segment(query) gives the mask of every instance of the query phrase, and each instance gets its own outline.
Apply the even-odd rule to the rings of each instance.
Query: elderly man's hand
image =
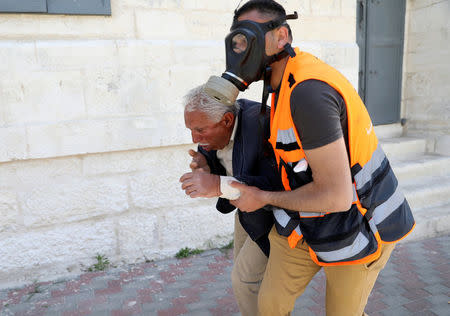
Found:
[[[190,165],[191,170],[193,171],[197,169],[202,169],[207,172],[210,172],[210,169],[207,163],[206,159],[204,155],[198,152],[191,149],[190,149],[188,153],[192,158]]]
[[[268,204],[265,200],[265,191],[263,191],[258,188],[234,181],[230,185],[234,188],[238,189],[240,192],[240,197],[235,200],[230,200],[230,203],[244,212],[252,212],[261,208]]]
[[[192,172],[186,173],[179,179],[182,184],[182,188],[185,192],[187,196],[188,194],[191,198],[202,197],[210,198],[213,197],[217,197],[221,195],[220,188],[220,176],[211,174],[200,168],[195,170]]]

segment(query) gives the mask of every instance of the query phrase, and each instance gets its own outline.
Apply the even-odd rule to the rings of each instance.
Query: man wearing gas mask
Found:
[[[193,198],[198,197],[219,198],[216,205],[217,210],[223,213],[229,213],[236,208],[228,202],[239,197],[239,191],[229,186],[228,182],[232,179],[256,186],[265,190],[282,190],[282,185],[277,173],[276,163],[272,149],[267,140],[269,133],[269,118],[266,114],[262,120],[263,126],[261,131],[266,137],[259,136],[259,116],[261,105],[257,102],[241,99],[230,105],[225,105],[212,98],[204,92],[204,85],[191,90],[185,97],[185,123],[187,128],[191,130],[193,143],[198,143],[198,151],[188,151],[192,158],[190,166],[193,171],[183,175],[180,179],[182,183],[182,189]],[[251,213],[244,213],[238,210],[235,217],[234,246],[234,264],[232,274],[232,285],[242,315],[257,315],[258,292],[265,269],[269,252],[269,244],[268,235],[274,223],[272,210],[261,209]]]
[[[292,36],[286,20],[297,16],[287,15],[283,7],[273,0],[250,0],[236,11],[230,33],[226,38],[226,70],[221,77],[212,76],[204,89],[212,96],[225,104],[232,103],[239,92],[245,90],[253,81],[264,80],[263,105],[267,99],[268,91],[273,91],[269,140],[274,150],[284,191],[271,192],[236,182],[230,185],[240,190],[240,197],[230,203],[243,211],[250,212],[268,205],[274,205],[275,224],[269,235],[271,251],[259,293],[258,306],[260,315],[287,315],[292,311],[297,297],[301,295],[314,275],[323,267],[327,278],[326,297],[327,315],[363,315],[366,303],[380,270],[384,267],[397,241],[403,238],[413,229],[415,222],[408,204],[400,190],[395,176],[373,130],[373,125],[363,103],[352,86],[338,71],[311,55],[291,46]]]

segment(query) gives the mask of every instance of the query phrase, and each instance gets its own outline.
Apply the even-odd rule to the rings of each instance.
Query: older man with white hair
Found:
[[[231,180],[235,180],[267,190],[280,190],[282,186],[277,170],[273,152],[267,141],[269,133],[269,119],[268,115],[260,117],[260,103],[241,99],[231,106],[225,105],[212,98],[204,92],[204,85],[193,89],[186,95],[184,104],[185,108],[184,115],[186,127],[191,130],[193,142],[198,144],[198,151],[191,150],[192,161],[190,165],[192,171],[183,175],[180,179],[183,188],[190,197],[219,197],[216,208],[223,213],[228,213],[236,209],[228,202],[239,197],[239,191],[228,185]],[[273,211],[263,208],[255,212],[250,213],[236,212],[234,238],[234,265],[232,273],[232,285],[242,315],[256,315],[258,291],[265,271],[269,249],[268,234],[274,222]]]

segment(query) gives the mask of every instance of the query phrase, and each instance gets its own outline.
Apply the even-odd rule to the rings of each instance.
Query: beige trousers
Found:
[[[234,294],[238,304],[240,311],[243,316],[253,316],[257,315],[257,306],[259,289],[263,278],[268,258],[264,254],[259,247],[249,236],[245,231],[240,223],[237,212],[236,210],[234,237],[234,263],[231,277]]]
[[[263,316],[291,315],[297,297],[301,295],[308,284],[321,267],[312,261],[306,243],[300,241],[294,250],[289,247],[286,237],[279,235],[274,226],[269,235],[271,250],[264,277],[260,288],[258,300],[259,314]],[[380,257],[375,261],[365,264],[324,267],[324,271],[326,275],[326,316],[359,316],[364,315],[364,310],[369,295],[380,271],[385,265],[394,247],[394,244],[383,244]]]

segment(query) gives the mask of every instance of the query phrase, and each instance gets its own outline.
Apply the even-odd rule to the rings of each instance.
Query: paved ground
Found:
[[[110,269],[105,272],[94,272],[83,274],[74,279],[32,284],[23,288],[0,291],[0,315],[132,315],[156,315],[160,316],[187,315],[240,315],[231,290],[230,274],[232,265],[232,251],[222,252],[218,250],[212,250],[187,259],[171,259],[155,262]],[[450,235],[416,242],[411,242],[398,245],[386,267],[381,274],[370,297],[366,310],[371,316],[380,315],[433,315],[450,316]],[[298,299],[293,315],[299,316],[324,315],[324,294],[325,282],[324,275],[321,271],[313,280],[302,297]]]

